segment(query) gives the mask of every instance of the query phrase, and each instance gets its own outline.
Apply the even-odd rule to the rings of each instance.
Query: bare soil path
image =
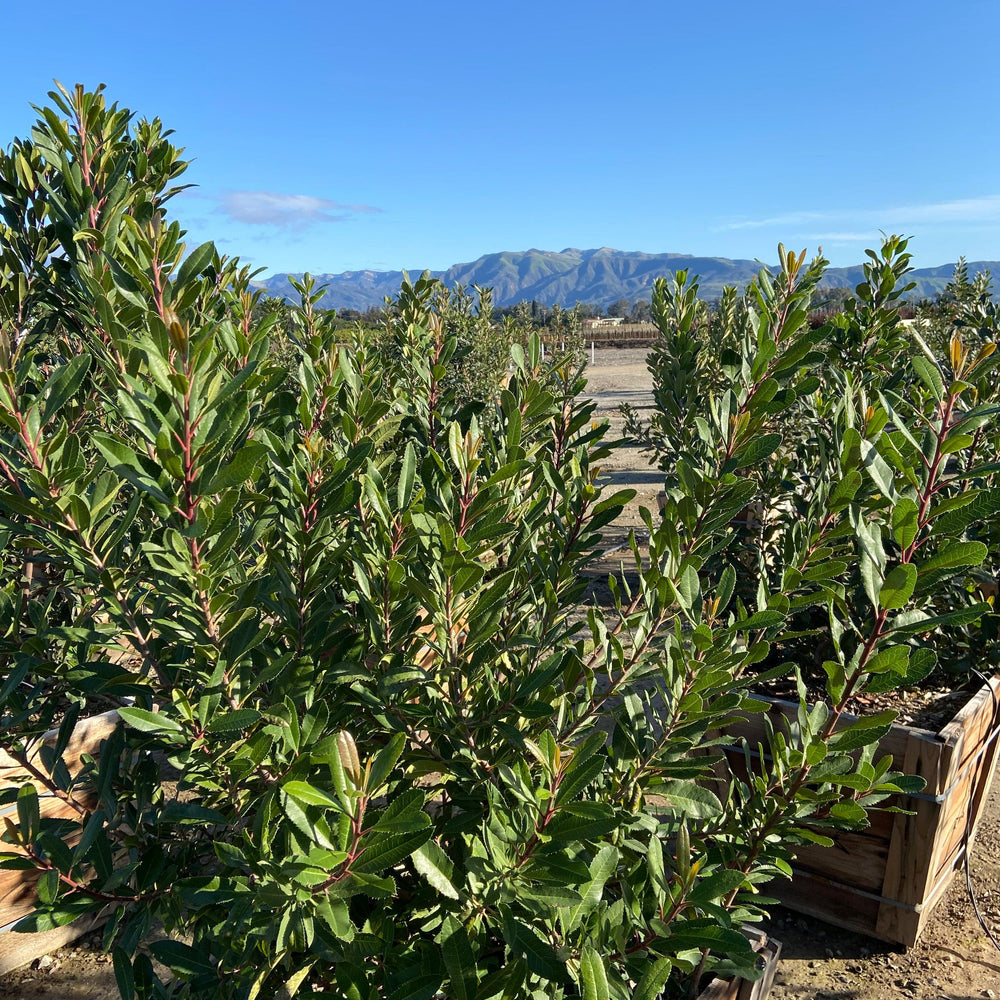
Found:
[[[918,945],[907,951],[777,908],[764,929],[783,943],[782,958],[771,997],[775,1000],[977,1000],[1000,997],[1000,952],[993,947],[977,921],[961,872],[937,909]],[[89,937],[0,979],[0,997],[28,1000],[114,1000],[118,997],[109,958],[100,953],[99,938]],[[622,421],[617,406],[628,401],[644,415],[652,405],[651,378],[645,364],[645,350],[611,349],[598,352],[595,365],[588,365],[588,395],[597,402],[597,417],[611,420],[613,438],[621,435]],[[995,782],[971,857],[972,875],[981,911],[993,934],[1000,939],[1000,781]],[[604,468],[614,486],[636,488],[637,496],[605,534],[609,549],[622,544],[631,528],[641,530],[640,505],[655,511],[661,479],[638,448],[621,448],[612,455]],[[628,552],[611,551],[598,567],[603,572],[614,571]]]

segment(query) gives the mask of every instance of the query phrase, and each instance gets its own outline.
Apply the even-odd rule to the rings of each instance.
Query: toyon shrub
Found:
[[[613,580],[611,607],[586,606],[584,570],[631,493],[606,491],[599,470],[610,449],[577,370],[542,363],[539,342],[501,331],[425,279],[404,285],[382,331],[345,340],[306,281],[291,335],[260,310],[250,271],[208,244],[190,248],[166,208],[186,165],[164,130],[80,88],[54,91],[30,136],[0,153],[0,720],[4,748],[32,777],[0,793],[17,811],[5,824],[0,867],[39,874],[37,907],[16,929],[43,930],[100,912],[122,997],[551,998],[653,998],[692,995],[707,973],[759,975],[740,925],[763,915],[762,884],[787,874],[795,846],[866,824],[866,813],[899,790],[920,788],[875,753],[892,713],[850,722],[842,714],[850,695],[924,670],[932,630],[981,618],[985,603],[931,613],[924,591],[983,559],[985,544],[965,536],[997,507],[976,450],[991,440],[990,349],[953,348],[950,370],[914,351],[901,378],[869,391],[856,371],[816,373],[832,359],[806,318],[822,265],[783,253],[780,274],[762,274],[740,314],[707,393],[686,396],[656,368],[664,439],[670,436],[665,517],[655,523],[632,590]],[[809,608],[827,616],[827,699],[806,705],[786,731],[770,731],[765,768],[742,781],[719,770],[718,734],[728,721],[763,707],[749,692],[764,677],[798,669],[766,665]],[[739,513],[761,499],[778,463],[793,471],[801,450],[820,449],[780,574],[741,562]],[[686,296],[657,287],[653,310],[668,341],[656,363],[687,365]],[[115,708],[121,724],[83,763],[61,759],[77,720]],[[810,404],[821,410],[828,437],[800,445],[781,429]],[[499,336],[513,343],[499,377],[482,366]],[[44,816],[41,797],[63,799],[72,819]],[[834,405],[816,397],[839,378],[846,388]],[[863,597],[849,598],[843,575],[856,573]],[[38,736],[54,728],[55,744],[36,754]]]

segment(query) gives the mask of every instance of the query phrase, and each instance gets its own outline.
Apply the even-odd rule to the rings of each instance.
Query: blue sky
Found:
[[[275,3],[179,0],[157,5],[107,0],[86,5],[50,0],[44,7],[0,0],[0,24],[6,41],[0,87],[0,145],[27,132],[53,81],[107,84],[109,97],[145,117],[160,116],[194,160],[186,178],[199,186],[171,204],[193,243],[214,238],[222,249],[273,271],[443,268],[493,251],[576,246],[776,260],[775,244],[823,249],[835,265],[857,263],[882,230],[910,235],[918,266],[1000,257],[1000,131],[997,127],[999,0],[890,0],[638,2],[368,3],[310,0]]]

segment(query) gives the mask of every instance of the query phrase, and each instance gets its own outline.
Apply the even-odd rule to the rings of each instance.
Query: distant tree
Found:
[[[855,297],[854,289],[842,286],[818,289],[814,303],[814,308],[820,310],[827,310],[831,312],[836,312],[842,310],[848,299]]]
[[[632,303],[628,299],[621,298],[607,307],[607,315],[610,317],[624,318],[628,316],[632,307]]]
[[[633,304],[628,315],[628,319],[630,323],[648,323],[652,322],[652,316],[650,302],[644,299],[640,299]]]

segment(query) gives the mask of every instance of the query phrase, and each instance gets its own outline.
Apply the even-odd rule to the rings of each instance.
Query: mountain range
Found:
[[[446,270],[429,272],[449,286],[476,284],[494,289],[494,304],[502,307],[522,300],[571,307],[577,302],[592,303],[604,307],[622,298],[631,301],[649,298],[654,279],[685,268],[700,278],[700,295],[708,300],[719,296],[725,285],[746,286],[763,266],[759,261],[669,253],[656,254],[603,248],[586,250],[569,248],[559,252],[536,250],[492,253],[469,263],[456,264]],[[397,295],[404,272],[364,270],[330,274],[314,274],[318,286],[328,286],[320,305],[325,308],[362,310],[383,304],[384,298]],[[953,275],[954,263],[914,270],[908,277],[917,284],[908,297],[919,299],[939,293]],[[861,264],[849,267],[827,269],[822,285],[853,287],[864,279]],[[299,297],[289,282],[289,274],[276,274],[257,283],[271,295],[297,301]],[[985,269],[1000,273],[1000,262],[969,262],[969,275]],[[414,270],[409,275],[415,279],[421,272]]]

